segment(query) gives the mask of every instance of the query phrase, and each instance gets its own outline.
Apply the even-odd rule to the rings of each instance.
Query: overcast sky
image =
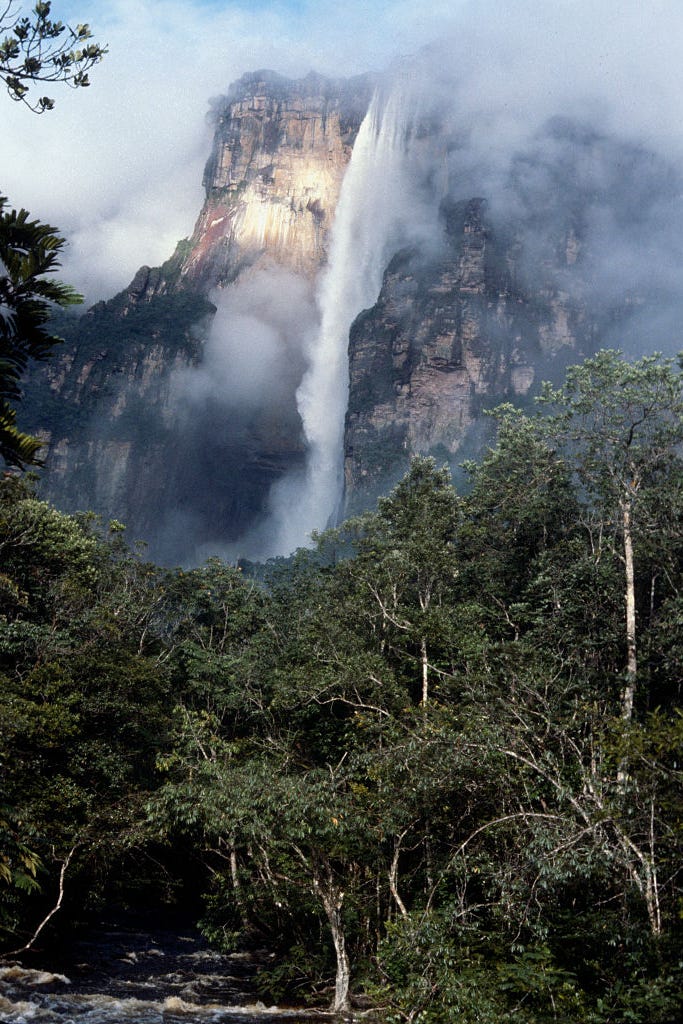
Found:
[[[205,118],[208,101],[246,71],[266,67],[298,76],[312,70],[343,76],[384,67],[395,57],[409,54],[434,39],[453,39],[452,62],[446,81],[461,65],[470,82],[462,104],[507,111],[508,119],[495,124],[495,131],[514,130],[514,123],[550,109],[551,101],[579,103],[622,131],[680,155],[683,100],[683,2],[676,0],[432,0],[423,8],[414,0],[183,0],[53,0],[53,15],[64,20],[89,22],[98,42],[109,44],[110,54],[92,73],[88,90],[55,89],[56,109],[39,117],[0,95],[0,191],[38,217],[56,224],[71,241],[63,276],[94,300],[125,286],[142,263],[157,264],[170,255],[177,240],[190,233],[202,201],[201,176],[211,141]]]

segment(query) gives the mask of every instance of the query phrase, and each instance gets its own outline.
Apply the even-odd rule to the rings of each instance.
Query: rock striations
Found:
[[[296,82],[267,71],[244,75],[214,107],[215,131],[213,150],[205,171],[206,201],[181,262],[180,277],[203,287],[231,282],[244,266],[268,258],[312,277],[325,258],[330,227],[354,141],[370,99],[371,83],[367,76],[345,81],[333,81],[312,73]]]

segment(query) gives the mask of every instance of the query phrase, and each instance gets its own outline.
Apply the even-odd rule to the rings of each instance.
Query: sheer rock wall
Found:
[[[558,288],[556,267],[531,290],[518,275],[523,246],[514,231],[496,230],[490,222],[485,200],[479,198],[444,206],[444,247],[439,257],[425,257],[417,251],[400,252],[388,266],[376,305],[357,318],[350,335],[350,396],[345,433],[345,481],[347,510],[355,512],[392,484],[406,470],[411,454],[431,454],[454,465],[476,451],[481,441],[483,411],[505,401],[520,402],[544,374],[555,378],[561,365],[579,360],[593,350],[596,323],[579,300]],[[576,240],[567,227],[563,261],[566,270],[575,262]]]

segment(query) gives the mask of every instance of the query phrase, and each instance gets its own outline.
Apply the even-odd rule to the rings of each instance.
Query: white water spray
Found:
[[[384,107],[376,93],[359,130],[341,190],[332,233],[328,265],[321,279],[317,300],[320,313],[320,329],[308,353],[309,364],[297,392],[297,405],[301,417],[308,449],[304,481],[284,480],[274,499],[283,511],[276,549],[285,554],[308,542],[312,531],[324,529],[340,511],[343,492],[343,432],[348,399],[348,342],[350,327],[357,315],[377,301],[387,260],[399,244],[401,225],[410,206],[406,195],[409,184],[406,162],[408,124],[405,99],[401,90],[394,89]]]

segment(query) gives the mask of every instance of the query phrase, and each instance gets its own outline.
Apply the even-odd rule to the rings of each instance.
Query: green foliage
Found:
[[[0,883],[29,892],[39,887],[36,876],[41,864],[39,857],[27,847],[21,838],[21,823],[16,818],[11,808],[0,808],[0,875]]]
[[[672,360],[653,355],[634,362],[625,361],[617,351],[602,350],[579,366],[569,367],[565,385],[558,389],[545,384],[540,402],[556,411],[548,423],[549,432],[555,444],[564,446],[574,463],[579,480],[587,490],[606,501],[618,500],[624,495],[638,495],[649,482],[660,482],[660,474],[668,475],[678,446],[683,440],[683,376]]]
[[[95,522],[64,515],[34,497],[28,480],[9,475],[0,485],[0,544],[4,584],[0,606],[0,763],[4,804],[0,857],[8,870],[2,874],[13,885],[0,894],[5,927],[25,936],[54,898],[57,875],[68,858],[67,891],[78,877],[84,894],[94,889],[93,876],[117,864],[143,819],[140,795],[156,784],[154,760],[170,724],[166,701],[167,675],[157,660],[161,647],[156,615],[164,595],[159,592],[160,572],[151,570],[124,549],[117,533],[102,537]]]
[[[66,307],[82,300],[70,287],[45,277],[57,270],[64,239],[58,236],[54,227],[30,220],[27,211],[5,210],[6,200],[0,196],[0,455],[10,465],[22,466],[38,462],[37,453],[41,445],[40,441],[20,432],[16,426],[16,404],[21,396],[21,379],[31,361],[47,359],[61,339],[51,333],[47,326],[55,306]]]
[[[11,477],[0,487],[2,759],[7,783],[0,838],[6,920],[20,929],[40,893],[26,894],[15,883],[39,881],[45,895],[68,851],[78,843],[73,872],[92,879],[97,865],[153,840],[171,850],[192,850],[205,871],[204,932],[224,949],[249,941],[277,953],[261,984],[268,998],[327,1001],[345,1010],[348,989],[364,988],[390,1020],[610,1024],[664,1024],[681,1013],[683,719],[680,688],[683,569],[677,411],[667,391],[638,456],[643,481],[633,505],[633,595],[637,613],[640,697],[624,717],[624,530],[612,481],[617,457],[590,433],[569,439],[573,391],[550,419],[498,410],[498,441],[470,473],[472,487],[466,498],[455,494],[447,472],[420,458],[378,508],[320,537],[318,547],[261,570],[263,585],[215,559],[194,571],[159,571],[128,552],[118,523],[107,532],[93,519],[66,517],[35,499],[28,484]],[[611,353],[569,378],[608,374],[591,396],[591,416],[600,405],[607,421],[630,388],[660,380],[659,362],[625,370]]]
[[[448,912],[455,908],[444,908],[443,912],[416,920],[408,919],[389,926],[386,937],[379,947],[379,966],[393,994],[396,1010],[409,1006],[415,1011],[413,1020],[429,1022],[463,1021],[469,1024],[498,1024],[508,1021],[519,1021],[537,1024],[547,1021],[573,1021],[586,1019],[586,1007],[576,980],[572,973],[556,965],[548,947],[538,946],[519,950],[506,957],[504,949],[494,943],[487,943],[473,930],[459,929]],[[397,1012],[392,1019],[402,1019]]]
[[[63,82],[74,88],[87,87],[89,83],[88,71],[107,53],[107,48],[92,41],[92,34],[87,24],[77,24],[74,28],[51,18],[52,3],[48,2],[37,2],[29,15],[22,15],[14,0],[8,0],[0,16],[0,78],[4,83],[11,99],[25,103],[34,112],[41,113],[54,107],[54,100],[47,96],[34,99],[28,95],[33,83],[50,83]]]

